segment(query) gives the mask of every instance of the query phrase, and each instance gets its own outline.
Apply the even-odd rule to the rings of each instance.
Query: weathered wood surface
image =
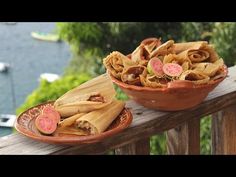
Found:
[[[146,138],[142,139],[138,141],[121,147],[122,148],[118,148],[115,150],[115,154],[118,155],[149,155],[150,153],[150,138]]]
[[[212,154],[218,154],[222,155],[229,154],[236,154],[236,104],[225,109],[214,114],[213,113],[212,128]]]
[[[172,129],[180,125],[197,117],[199,118],[201,117],[218,111],[236,103],[236,67],[231,67],[229,70],[229,76],[212,92],[209,95],[203,103],[196,107],[188,110],[175,112],[164,112],[152,110],[143,107],[137,104],[132,101],[127,101],[127,107],[131,108],[132,113],[134,118],[132,123],[130,127],[124,131],[110,138],[108,138],[102,142],[91,145],[65,146],[51,145],[39,142],[34,141],[19,134],[10,135],[2,138],[0,138],[0,154],[82,154],[106,152],[109,149],[114,149],[137,141],[164,131]]]
[[[166,136],[167,134],[167,150],[168,154],[175,155],[188,155],[186,154],[192,155],[196,155],[200,154],[200,120],[199,118],[195,118],[187,122],[185,122],[181,125],[175,128],[168,131],[167,130]]]

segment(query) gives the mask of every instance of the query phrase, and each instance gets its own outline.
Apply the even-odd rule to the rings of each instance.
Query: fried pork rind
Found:
[[[122,82],[132,85],[141,85],[140,77],[141,75],[145,77],[146,77],[147,73],[147,71],[146,67],[142,66],[132,66],[128,67],[126,70],[125,69],[121,75],[121,78]]]
[[[204,73],[196,70],[188,70],[184,72],[183,72],[179,78],[179,80],[187,80],[191,81],[195,84],[205,84],[209,82],[210,78],[210,77],[204,74],[202,74]]]
[[[114,51],[105,58],[103,59],[103,63],[106,68],[115,78],[119,79],[121,78],[121,74],[126,66],[132,66],[138,64],[134,62],[128,58],[128,57],[117,51]]]
[[[148,38],[144,40],[143,40],[139,46],[132,52],[131,56],[131,60],[139,63],[139,65],[147,66],[148,60],[152,57],[150,56],[153,51],[154,50],[158,47],[159,47],[161,43],[160,38]]]
[[[215,76],[210,79],[211,80],[213,81],[219,79],[223,77],[225,77],[226,73],[224,72],[224,68],[223,67],[219,67],[221,68],[216,72]]]
[[[151,52],[150,57],[151,58],[156,57],[163,56],[167,55],[171,53],[174,53],[174,46],[173,48],[174,41],[172,40],[170,40],[166,42],[161,45]]]
[[[210,77],[214,76],[219,69],[219,66],[212,63],[198,63],[193,65],[193,70],[199,71]]]
[[[198,42],[180,43],[174,45],[174,49],[177,54],[182,58],[186,58],[190,59],[192,63],[198,63],[203,61],[206,62],[212,62],[210,63],[217,61],[219,58],[218,54],[215,52],[214,48],[205,41],[198,41]]]
[[[162,87],[165,83],[159,81],[165,81],[169,82],[175,80],[192,80],[194,83],[199,84],[206,83],[210,81],[218,79],[225,76],[224,69],[224,63],[223,59],[219,57],[213,46],[206,41],[202,41],[179,43],[174,43],[173,39],[161,44],[161,38],[148,38],[143,40],[140,44],[132,53],[128,58],[131,58],[131,65],[129,60],[123,54],[124,62],[120,59],[114,59],[113,58],[114,62],[107,62],[107,60],[104,60],[104,64],[113,76],[125,83],[133,85],[143,86],[155,88]],[[182,66],[183,72],[180,76],[172,77],[165,74],[161,76],[153,76],[153,72],[151,75],[148,74],[147,69],[148,62],[155,57],[161,60],[164,65],[168,63],[174,63]],[[124,61],[128,61],[126,65]]]
[[[140,79],[142,86],[147,87],[157,88],[161,88],[166,86],[165,81],[167,84],[167,78],[159,78],[154,75],[147,75],[145,78],[142,74],[140,77]]]
[[[192,66],[192,61],[191,63],[190,59],[186,58],[182,58],[175,54],[169,54],[165,56],[164,55],[163,64],[170,63],[175,63],[180,65],[181,67],[182,65],[183,71],[190,70]]]
[[[193,70],[196,70],[202,72],[206,75],[210,77],[211,77],[215,76],[218,70],[222,67],[223,67],[224,64],[222,59],[217,60],[216,62],[212,63],[203,62],[201,63],[197,63],[193,64]]]
[[[151,54],[153,50],[154,50],[161,45],[161,38],[157,39],[159,38],[148,38],[144,40],[141,42],[141,45],[144,45],[145,50],[147,51],[149,55]],[[150,59],[149,57],[148,59]]]

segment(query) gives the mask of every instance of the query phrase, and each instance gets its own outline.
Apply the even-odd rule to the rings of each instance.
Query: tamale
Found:
[[[104,132],[109,126],[117,117],[121,112],[123,109],[125,105],[125,104],[123,101],[113,100],[113,102],[107,106],[101,109],[90,112],[85,115],[81,117],[76,120],[76,125],[78,128],[89,132],[89,134],[98,134]]]
[[[59,112],[62,117],[68,117],[74,115],[78,113],[84,113],[98,109],[102,108],[106,106],[111,103],[116,94],[112,82],[110,78],[107,74],[103,74],[103,75],[97,77],[91,80],[86,82],[75,88],[69,91],[55,101],[54,105],[55,109]],[[90,98],[94,96],[99,96],[102,98],[97,101],[91,100]]]
[[[87,113],[80,113],[78,114],[77,114],[73,116],[66,118],[60,122],[59,121],[59,126],[62,127],[70,126],[74,124],[76,120],[86,114]]]

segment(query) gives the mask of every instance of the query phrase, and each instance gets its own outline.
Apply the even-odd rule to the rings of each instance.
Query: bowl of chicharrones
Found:
[[[215,87],[226,78],[228,71],[226,66],[222,58],[218,54],[214,47],[206,41],[201,41],[176,43],[172,40],[162,42],[160,38],[148,38],[143,40],[131,54],[125,55],[118,51],[114,51],[104,58],[103,63],[113,82],[121,88],[129,97],[129,98],[146,107],[149,108],[167,111],[174,111],[188,109],[200,104]]]

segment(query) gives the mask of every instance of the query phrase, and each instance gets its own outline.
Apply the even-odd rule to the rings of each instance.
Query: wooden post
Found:
[[[236,104],[232,106],[228,107],[223,110],[216,113],[212,115],[213,120],[212,121],[212,154],[236,154]]]
[[[167,150],[168,154],[174,155],[175,154],[182,154],[180,155],[189,154],[200,154],[200,119],[198,118],[194,118],[196,119],[188,120],[190,121],[184,123],[178,127],[175,128],[168,131],[167,132]]]
[[[141,140],[140,140],[134,143],[129,144],[116,149],[115,150],[115,154],[118,155],[149,155],[150,153],[150,138],[146,138]]]

